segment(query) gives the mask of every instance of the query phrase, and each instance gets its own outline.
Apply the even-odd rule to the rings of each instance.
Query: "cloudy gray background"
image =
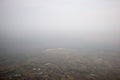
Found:
[[[3,48],[11,49],[16,50],[23,50],[23,49],[27,50],[45,48],[49,48],[60,47],[65,48],[63,47],[82,48],[87,48],[85,47],[92,48],[90,47],[97,48],[101,48],[120,49],[120,1],[118,0],[0,0],[0,47]]]

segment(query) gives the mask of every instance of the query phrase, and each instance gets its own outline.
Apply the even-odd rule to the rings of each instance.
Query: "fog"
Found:
[[[0,48],[3,49],[19,51],[25,51],[23,50],[30,51],[39,50],[45,48],[77,48],[75,49],[85,48],[102,49],[119,50],[120,48],[120,1],[118,0],[0,0]]]

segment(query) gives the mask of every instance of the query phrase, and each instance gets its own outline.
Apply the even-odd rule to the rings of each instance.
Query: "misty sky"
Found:
[[[118,0],[0,0],[0,41],[1,47],[6,46],[4,47],[13,48],[18,47],[18,48],[22,47],[31,48],[29,47],[36,48],[48,46],[51,47],[57,46],[58,47],[71,46],[76,47],[81,46],[109,46],[113,47],[118,48],[120,47],[120,1]]]

